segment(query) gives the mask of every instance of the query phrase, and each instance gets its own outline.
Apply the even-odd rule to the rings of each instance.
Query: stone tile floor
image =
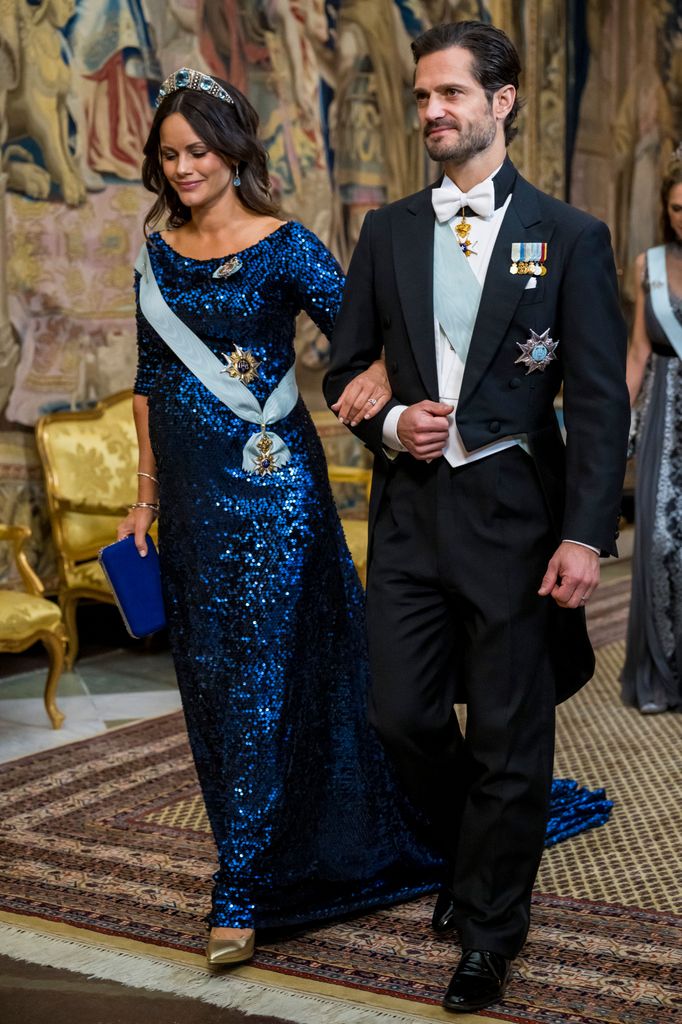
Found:
[[[120,648],[78,659],[73,671],[64,673],[60,681],[57,702],[66,717],[60,730],[52,729],[43,704],[47,660],[44,668],[35,668],[0,678],[0,762],[30,755],[39,751],[92,736],[114,727],[143,718],[157,716],[177,710],[181,705],[170,654],[166,651],[151,652]]]

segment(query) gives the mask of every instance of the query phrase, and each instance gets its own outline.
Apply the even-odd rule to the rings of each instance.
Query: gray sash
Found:
[[[224,365],[185,323],[181,321],[165,302],[156,280],[145,243],[141,249],[134,267],[141,274],[140,291],[140,308],[147,321],[167,345],[199,380],[238,417],[260,426],[262,431],[253,435],[244,446],[242,467],[245,472],[263,472],[263,457],[270,460],[264,470],[269,473],[272,468],[285,465],[291,458],[289,449],[278,435],[266,430],[267,425],[282,419],[292,411],[298,401],[298,390],[293,365],[272,392],[262,408],[254,395],[242,381],[228,376]]]
[[[434,313],[449,343],[464,365],[465,364],[480,303],[482,287],[462,251],[449,223],[436,220],[434,239]]]
[[[664,244],[647,250],[647,260],[651,302],[654,313],[668,340],[681,360],[682,358],[682,325],[676,316],[670,302],[666,261],[666,248]]]

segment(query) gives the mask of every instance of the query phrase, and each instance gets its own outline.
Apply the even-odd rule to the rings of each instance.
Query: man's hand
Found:
[[[454,411],[454,406],[425,400],[407,408],[399,417],[397,425],[398,438],[412,456],[417,460],[428,461],[441,456],[447,442],[449,426],[447,416]]]
[[[577,544],[565,541],[559,547],[549,562],[548,567],[538,592],[540,596],[551,595],[559,606],[565,608],[576,608],[586,603],[599,584],[600,574],[599,557],[596,552]]]

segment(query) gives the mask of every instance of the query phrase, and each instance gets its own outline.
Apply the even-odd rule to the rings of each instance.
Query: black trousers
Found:
[[[551,785],[554,742],[555,686],[549,639],[552,622],[552,599],[536,595],[548,562],[557,544],[533,460],[517,446],[454,470],[442,457],[430,465],[402,456],[387,486],[376,521],[367,592],[368,630],[373,682],[369,713],[413,801],[427,812],[451,867],[450,879],[463,948],[488,949],[510,958],[519,953],[528,932],[531,893],[543,847]],[[467,721],[463,736],[453,709],[454,702],[467,703]]]

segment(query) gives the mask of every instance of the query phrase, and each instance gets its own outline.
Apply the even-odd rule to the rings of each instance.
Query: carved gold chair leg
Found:
[[[72,670],[78,653],[79,645],[76,611],[77,600],[69,595],[62,595],[58,598],[62,613],[66,633],[67,643],[65,667],[68,672]]]
[[[47,713],[54,729],[60,728],[65,718],[56,705],[56,694],[65,659],[66,636],[60,611],[53,602],[45,598],[43,584],[31,566],[23,548],[31,534],[28,526],[0,523],[0,540],[10,542],[15,562],[25,590],[3,589],[0,593],[0,651],[17,653],[27,649],[40,640],[48,652],[49,666],[44,698]]]
[[[44,633],[41,637],[43,643],[47,650],[49,659],[49,667],[44,696],[45,708],[54,729],[59,729],[63,723],[65,717],[56,704],[56,697],[59,681],[64,668],[67,639],[65,632],[61,631],[54,633]]]

